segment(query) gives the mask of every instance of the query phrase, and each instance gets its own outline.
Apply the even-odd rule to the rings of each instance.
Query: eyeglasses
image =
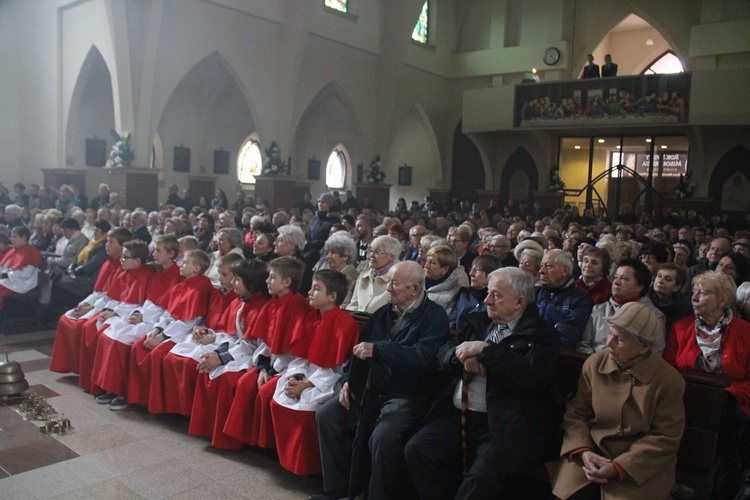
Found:
[[[510,248],[510,246],[508,245],[487,245],[486,248],[491,249]]]
[[[123,256],[125,255],[121,256],[121,260],[135,259],[137,257],[127,256]]]
[[[454,244],[461,243],[465,243],[465,241],[460,239],[456,239],[454,238],[449,240],[449,243]]]
[[[483,270],[479,268],[472,267],[469,272],[469,274],[485,274],[487,273]]]
[[[368,257],[372,256],[376,258],[382,255],[386,254],[386,252],[379,250],[369,250],[367,251],[367,255]]]

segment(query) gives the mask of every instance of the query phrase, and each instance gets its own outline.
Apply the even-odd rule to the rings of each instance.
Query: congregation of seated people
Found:
[[[70,186],[50,187],[16,183],[13,196],[0,184],[0,310],[6,298],[39,289],[39,300],[58,317],[50,371],[77,374],[80,387],[115,412],[140,404],[153,414],[178,414],[189,418],[189,432],[224,450],[275,449],[280,465],[295,475],[322,475],[324,490],[310,498],[532,498],[667,497],[676,486],[677,453],[686,423],[682,399],[686,384],[677,369],[727,376],[716,467],[736,467],[740,479],[717,480],[716,498],[728,498],[744,486],[741,473],[750,467],[750,322],[750,226],[729,227],[717,214],[707,219],[693,211],[636,216],[628,206],[612,218],[567,206],[546,214],[540,205],[482,206],[453,198],[443,207],[427,196],[423,203],[400,200],[394,210],[376,210],[367,200],[331,191],[278,208],[240,192],[233,202],[219,189],[212,200],[196,198],[174,185],[158,211],[120,207],[118,196],[103,183],[91,201]],[[586,353],[577,393],[567,402],[558,387],[558,358],[563,351]]]

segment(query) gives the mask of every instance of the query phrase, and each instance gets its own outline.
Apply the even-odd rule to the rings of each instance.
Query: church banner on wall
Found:
[[[531,129],[586,127],[673,125],[689,123],[689,103],[692,73],[630,76],[544,83],[523,83],[515,87],[514,128]]]
[[[688,152],[663,152],[655,154],[653,163],[655,175],[659,175],[660,168],[662,177],[678,177],[687,173],[688,156]],[[615,166],[621,164],[635,171],[640,175],[644,177],[648,177],[650,161],[650,154],[646,153],[639,153],[614,151],[610,153],[611,155],[611,165]],[[629,172],[623,172],[624,177],[630,176]],[[617,171],[613,171],[613,176],[615,176]]]

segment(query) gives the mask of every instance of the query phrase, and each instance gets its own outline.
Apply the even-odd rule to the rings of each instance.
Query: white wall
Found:
[[[613,26],[632,11],[655,25],[690,68],[696,62],[707,72],[698,78],[698,88],[708,81],[732,82],[714,68],[737,68],[743,76],[750,62],[747,51],[736,53],[733,43],[712,44],[710,53],[698,52],[698,43],[717,29],[697,29],[701,17],[735,29],[745,24],[717,19],[707,1],[578,0],[574,14],[569,1],[476,0],[470,4],[457,0],[433,0],[436,24],[429,47],[414,46],[409,39],[422,0],[353,2],[354,14],[343,16],[326,11],[319,0],[152,0],[3,0],[0,4],[0,63],[7,78],[0,78],[0,165],[3,181],[41,182],[40,168],[84,165],[81,138],[87,137],[106,121],[120,127],[133,124],[137,166],[145,166],[153,137],[158,133],[164,146],[164,184],[186,184],[184,175],[171,172],[172,147],[181,143],[193,149],[193,176],[202,164],[211,175],[213,149],[229,149],[233,172],[240,140],[257,130],[263,147],[276,139],[285,157],[293,156],[295,176],[306,177],[306,160],[314,156],[324,161],[333,144],[345,143],[354,164],[367,164],[380,153],[392,181],[396,181],[397,167],[406,163],[415,167],[411,188],[394,187],[392,197],[420,198],[428,188],[450,187],[452,132],[463,115],[465,131],[502,130],[511,117],[512,87],[520,70],[539,64],[544,48],[552,44],[563,48],[563,61],[544,75],[550,79],[575,77],[586,54],[596,48]],[[70,110],[85,58],[94,44],[101,53],[111,75],[111,110],[87,101]],[[227,82],[228,88],[215,90],[212,101],[203,101],[197,88],[194,98],[170,104],[180,83],[197,64],[214,53],[224,62],[222,75],[203,75],[209,83]],[[712,112],[710,97],[692,107],[708,126],[724,123],[745,124],[750,104],[730,98],[730,91]],[[498,162],[515,139],[488,136],[486,157]],[[617,46],[635,44],[619,34],[607,41],[617,63],[637,67],[626,53],[616,54]],[[317,96],[333,84],[339,97],[320,103]],[[543,164],[556,139],[548,136],[541,146]],[[233,192],[234,176],[221,176],[218,186]],[[89,180],[89,188],[106,176],[97,170]],[[72,110],[81,115],[68,130]]]

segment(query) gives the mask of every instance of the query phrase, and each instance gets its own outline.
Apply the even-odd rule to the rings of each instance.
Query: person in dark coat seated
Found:
[[[431,410],[422,426],[409,441],[405,449],[406,464],[421,499],[443,499],[546,498],[551,486],[539,478],[546,477],[544,462],[555,452],[556,436],[562,416],[562,403],[555,382],[561,337],[553,327],[541,319],[534,304],[534,280],[530,274],[516,268],[502,268],[490,273],[485,312],[471,312],[462,318],[460,335],[447,343],[438,353],[439,368],[450,375],[453,383]]]
[[[353,498],[367,489],[367,499],[405,498],[403,486],[409,483],[403,451],[406,443],[425,416],[442,384],[438,376],[436,353],[448,338],[448,320],[446,312],[426,296],[422,268],[417,262],[409,261],[395,264],[388,272],[388,286],[389,302],[374,313],[360,337],[360,343],[354,347],[350,368],[342,379],[343,385],[338,399],[331,400],[319,409],[316,416],[320,441],[325,492],[311,496],[311,500],[322,500],[347,497]],[[352,429],[357,429],[352,440]]]

